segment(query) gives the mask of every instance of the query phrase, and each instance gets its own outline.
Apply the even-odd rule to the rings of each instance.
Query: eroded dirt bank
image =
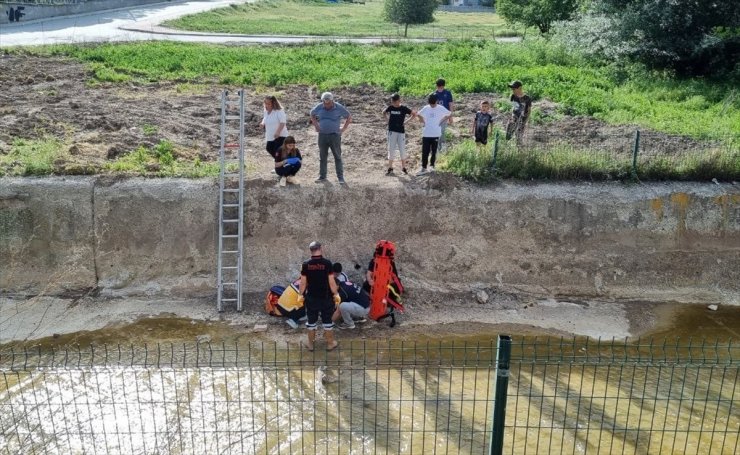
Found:
[[[315,238],[326,243],[326,255],[343,263],[358,278],[362,276],[375,242],[382,238],[397,241],[399,271],[410,289],[434,296],[441,293],[467,299],[477,290],[494,293],[524,293],[544,297],[572,296],[663,301],[738,303],[740,276],[740,192],[732,185],[680,184],[629,185],[617,184],[508,184],[485,188],[471,186],[443,173],[407,182],[392,181],[376,186],[300,185],[276,188],[273,180],[253,179],[248,182],[245,271],[248,292],[260,295],[273,284],[283,284],[296,277],[308,243]],[[217,231],[217,186],[212,180],[79,178],[3,179],[0,188],[0,286],[7,295],[81,295],[207,298],[214,296]]]

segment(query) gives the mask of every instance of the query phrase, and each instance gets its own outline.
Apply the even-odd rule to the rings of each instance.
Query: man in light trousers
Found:
[[[336,326],[341,329],[355,329],[355,322],[365,322],[367,316],[369,312],[370,300],[369,295],[359,286],[348,280],[341,281],[335,273],[335,278],[341,302],[334,314],[332,320],[337,322],[340,318],[344,321]]]
[[[321,95],[321,103],[315,106],[310,113],[311,120],[314,127],[319,134],[318,139],[320,170],[319,176],[316,182],[321,183],[327,181],[327,167],[328,151],[330,148],[334,157],[337,177],[340,184],[345,184],[343,172],[343,165],[341,153],[341,135],[347,129],[351,122],[352,118],[348,110],[342,105],[335,102],[333,94],[329,92],[326,92]],[[340,128],[341,118],[345,119],[344,123]]]

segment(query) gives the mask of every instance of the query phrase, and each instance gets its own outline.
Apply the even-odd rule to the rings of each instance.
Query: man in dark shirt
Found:
[[[410,115],[412,120],[417,114],[406,106],[401,104],[400,95],[396,94],[391,95],[391,105],[385,109],[384,114],[388,121],[388,131],[387,135],[388,143],[388,167],[386,175],[393,175],[393,162],[396,148],[398,149],[402,167],[402,173],[408,174],[406,166],[405,133],[405,125],[406,117]]]
[[[532,101],[531,97],[523,92],[523,86],[521,81],[516,80],[508,85],[513,90],[510,99],[512,103],[512,115],[506,129],[506,139],[508,140],[516,134],[517,146],[522,144],[526,123],[530,114]]]
[[[335,321],[341,317],[344,321],[337,327],[341,329],[355,329],[355,318],[362,321],[367,317],[369,310],[370,302],[370,298],[366,291],[356,284],[348,280],[341,280],[337,279],[337,283],[341,300],[341,302],[333,317]]]
[[[324,258],[322,252],[322,245],[314,240],[309,246],[311,254],[311,259],[303,263],[301,270],[301,275],[299,289],[299,294],[305,297],[305,303],[307,318],[308,340],[307,345],[308,351],[314,351],[317,323],[320,316],[324,330],[324,336],[327,342],[327,352],[335,349],[338,344],[334,338],[332,316],[340,299],[336,282],[335,282],[332,262]]]

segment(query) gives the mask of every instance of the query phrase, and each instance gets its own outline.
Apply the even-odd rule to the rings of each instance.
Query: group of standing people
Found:
[[[325,91],[321,96],[321,102],[312,109],[310,113],[311,122],[318,134],[318,141],[320,164],[319,178],[315,182],[320,183],[327,180],[327,162],[330,149],[334,158],[337,177],[340,184],[345,184],[343,169],[341,142],[341,135],[349,126],[352,120],[352,116],[344,106],[335,102],[333,94]],[[275,96],[267,96],[264,100],[263,118],[260,125],[265,131],[265,148],[274,160],[275,172],[280,178],[280,186],[284,186],[288,183],[295,183],[294,179],[301,167],[302,161],[302,156],[293,136],[288,135],[286,114]]]
[[[400,159],[402,172],[408,176],[405,128],[405,122],[417,117],[422,125],[422,161],[416,176],[434,172],[437,154],[444,146],[447,125],[452,124],[454,103],[452,93],[445,88],[446,81],[439,78],[436,82],[436,90],[427,97],[427,104],[417,112],[402,104],[400,95],[392,94],[389,105],[383,112],[387,122],[388,164],[386,175],[393,175],[396,156]],[[332,93],[324,92],[321,96],[321,102],[310,111],[310,120],[318,135],[319,161],[319,175],[315,183],[327,182],[328,154],[331,149],[334,160],[338,184],[345,184],[341,143],[342,135],[352,122],[352,116],[345,106],[335,101]],[[301,168],[302,158],[294,137],[288,134],[287,117],[276,96],[267,96],[264,100],[263,118],[260,125],[265,131],[265,148],[274,160],[275,172],[280,178],[280,186],[295,182],[295,176]],[[506,128],[506,140],[516,136],[517,144],[521,144],[533,100],[523,92],[523,83],[517,80],[508,85],[511,89],[512,114]],[[490,126],[493,122],[489,101],[483,101],[473,120],[472,132],[479,147],[486,145],[491,132]]]
[[[436,89],[427,99],[428,104],[417,112],[401,104],[400,95],[394,93],[391,97],[391,104],[383,111],[388,123],[388,167],[385,175],[393,175],[394,171],[393,164],[397,152],[400,159],[403,173],[408,175],[408,170],[406,165],[407,155],[405,145],[405,122],[414,118],[418,118],[422,125],[422,165],[416,175],[422,175],[434,171],[437,151],[443,146],[445,132],[447,125],[452,123],[453,96],[451,92],[445,88],[446,83],[444,79],[438,79],[436,83]]]

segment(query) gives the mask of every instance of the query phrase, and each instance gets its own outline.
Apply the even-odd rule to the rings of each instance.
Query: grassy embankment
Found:
[[[383,0],[367,1],[363,4],[355,3],[329,3],[319,0],[261,0],[254,3],[237,5],[188,16],[165,22],[165,26],[184,30],[255,35],[296,35],[393,38],[403,37],[404,27],[383,21]],[[467,13],[436,11],[434,23],[408,26],[408,38],[434,38],[457,39],[488,38],[495,36],[516,36],[523,33],[523,29],[518,30],[508,24],[496,14],[480,12]]]
[[[740,133],[740,97],[732,84],[702,80],[677,80],[667,76],[633,68],[628,71],[594,65],[552,44],[534,40],[518,44],[461,41],[432,44],[397,43],[373,46],[327,43],[298,46],[258,46],[240,47],[159,42],[86,46],[55,46],[26,51],[46,55],[66,55],[89,63],[96,81],[110,82],[171,80],[186,83],[216,82],[221,84],[271,87],[292,84],[313,84],[322,89],[368,84],[409,95],[424,95],[437,77],[444,76],[453,93],[491,92],[508,93],[507,81],[520,78],[534,99],[547,98],[558,103],[562,114],[591,116],[613,124],[626,123],[667,133],[724,142],[734,137],[735,143],[675,164],[663,161],[656,171],[643,175],[647,178],[705,179],[720,175],[724,178],[740,178],[737,137]],[[560,159],[556,149],[546,153],[521,155],[503,153],[498,164],[504,170],[505,155],[512,156],[511,169],[533,168],[517,162],[529,156],[545,164],[532,173],[506,172],[501,175],[522,178],[599,178],[607,164],[589,161],[589,152],[562,151],[577,156]],[[454,151],[448,157],[447,167],[454,172],[485,181],[487,156],[471,158],[469,145],[462,144],[457,164]],[[480,170],[475,174],[463,170],[470,165]],[[620,177],[625,173],[609,171],[608,177]],[[576,162],[579,172],[570,172]]]

